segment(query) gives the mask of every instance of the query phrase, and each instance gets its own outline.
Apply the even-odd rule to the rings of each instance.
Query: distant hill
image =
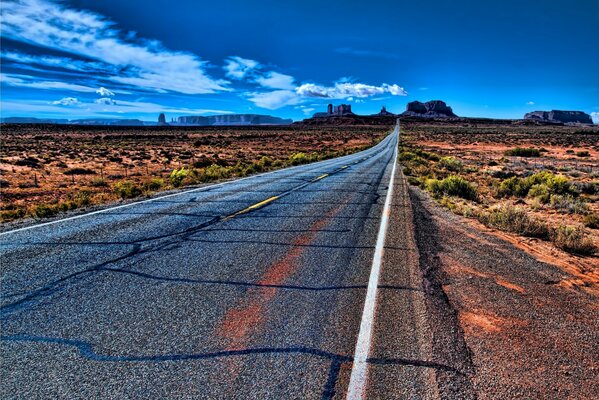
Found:
[[[177,118],[176,122],[171,122],[171,125],[185,125],[208,126],[246,125],[288,125],[294,122],[290,119],[284,119],[268,115],[252,114],[223,114],[225,115],[202,116],[182,116]]]
[[[59,124],[82,125],[104,125],[117,126],[115,125],[124,126],[144,126],[144,122],[140,120],[136,119],[78,119],[73,120],[61,119],[45,119],[30,117],[7,117],[0,120],[2,123],[25,124]]]

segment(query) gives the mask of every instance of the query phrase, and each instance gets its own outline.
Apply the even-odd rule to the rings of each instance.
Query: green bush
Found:
[[[523,209],[509,205],[504,205],[493,209],[480,217],[481,222],[489,226],[505,231],[516,233],[525,236],[544,238],[548,238],[549,230],[547,225],[542,222],[530,217]]]
[[[435,198],[440,198],[444,196],[455,196],[470,200],[478,200],[478,195],[476,186],[461,177],[456,175],[453,175],[441,180],[433,179],[427,180],[426,187],[432,194]]]
[[[595,214],[587,214],[583,219],[583,223],[586,227],[594,229],[599,229],[599,216]]]
[[[505,151],[504,155],[509,156],[530,157],[540,157],[540,152],[538,149],[534,148],[526,148],[516,147]]]
[[[576,190],[569,180],[564,175],[555,175],[548,171],[542,171],[524,178],[514,176],[504,180],[500,183],[497,189],[497,197],[506,197],[513,196],[522,198],[528,196],[535,197],[545,195],[545,202],[548,201],[547,194],[577,194]],[[534,190],[531,195],[529,191],[535,186]]]
[[[96,187],[104,187],[108,186],[107,182],[104,179],[100,178],[94,178],[90,183],[91,186]]]
[[[14,209],[4,210],[0,211],[0,220],[3,221],[8,221],[21,218],[25,216],[26,211],[22,208],[18,208]]]
[[[179,168],[181,169],[174,169],[169,176],[169,179],[171,183],[174,187],[178,187],[182,184],[184,179],[188,176],[189,172],[189,170],[184,168],[184,167]]]
[[[577,153],[576,151],[576,156],[581,157],[589,157],[590,155],[589,151],[578,151]]]
[[[161,189],[164,185],[164,180],[161,178],[153,178],[143,183],[143,187],[145,191],[155,191]]]
[[[113,187],[113,191],[123,199],[133,198],[140,196],[142,192],[141,188],[137,186],[134,182],[130,181],[122,181],[114,184]]]
[[[587,204],[580,199],[576,198],[569,194],[562,195],[556,194],[551,194],[549,202],[552,208],[570,213],[579,214],[583,215],[588,213],[589,209]]]
[[[40,204],[41,205],[34,206],[32,211],[32,215],[37,218],[46,218],[51,217],[57,214],[59,211],[58,207],[56,205]]]
[[[442,168],[444,168],[448,170],[449,171],[457,172],[461,170],[462,168],[462,163],[457,159],[453,157],[447,156],[449,157],[442,157],[439,161],[438,165]]]
[[[552,233],[552,240],[557,247],[569,252],[584,255],[590,255],[596,252],[597,249],[593,242],[592,238],[587,234],[584,228],[573,226],[560,226]]]

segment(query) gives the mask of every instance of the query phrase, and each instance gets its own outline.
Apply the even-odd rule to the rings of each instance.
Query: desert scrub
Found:
[[[505,151],[504,155],[508,156],[529,157],[540,157],[540,153],[539,149],[533,148],[525,148],[517,147]]]
[[[583,219],[583,223],[586,227],[594,229],[599,229],[599,216],[595,214],[587,214]]]
[[[589,151],[578,151],[577,153],[576,151],[576,156],[581,157],[589,157],[590,155]]]
[[[114,193],[123,199],[133,198],[140,196],[142,192],[141,188],[131,181],[122,181],[114,184],[113,189]]]
[[[188,176],[189,172],[189,170],[183,167],[179,169],[174,169],[169,176],[169,179],[171,183],[174,187],[178,187],[182,185],[184,179]]]
[[[71,168],[65,171],[64,172],[65,175],[95,175],[96,173],[95,171],[87,168],[82,168],[76,167],[78,168]]]
[[[453,175],[441,180],[435,179],[430,179],[426,181],[426,189],[436,198],[441,198],[444,196],[455,196],[470,200],[476,201],[478,198],[478,193],[475,185],[474,185],[462,177],[455,175]]]
[[[5,209],[1,211],[0,212],[0,221],[5,222],[17,219],[22,218],[24,217],[26,213],[25,209],[21,208],[16,208],[12,209]]]
[[[164,187],[165,181],[161,178],[153,178],[149,180],[144,182],[143,182],[142,186],[145,191],[155,191],[160,189]]]
[[[576,198],[569,194],[563,195],[551,194],[549,203],[552,208],[569,213],[584,215],[588,213],[589,211],[588,205],[582,200],[580,198]]]
[[[481,214],[479,218],[485,225],[505,231],[516,233],[525,236],[544,238],[549,237],[549,229],[546,224],[536,219],[529,216],[526,211],[519,207],[515,207],[511,205],[503,205],[492,209],[487,213]]]
[[[587,234],[583,228],[576,226],[563,226],[563,225],[556,228],[552,235],[551,239],[557,247],[569,252],[584,255],[590,255],[595,253],[597,249],[593,242],[592,238]]]
[[[55,215],[60,211],[57,205],[49,204],[39,204],[41,205],[34,206],[31,211],[31,215],[36,218],[47,218],[51,217]]]
[[[438,165],[440,167],[445,169],[449,171],[456,172],[460,171],[462,169],[462,165],[461,161],[453,157],[447,156],[449,157],[443,157],[439,160]]]
[[[548,201],[551,194],[577,194],[575,188],[569,180],[564,175],[556,175],[548,171],[542,171],[524,178],[515,176],[502,180],[496,189],[496,197],[507,197],[511,196],[524,198],[528,196],[530,191],[534,186],[533,197],[543,196],[544,203]]]

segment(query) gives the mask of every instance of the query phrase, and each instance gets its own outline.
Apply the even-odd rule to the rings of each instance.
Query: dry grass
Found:
[[[292,165],[298,165],[349,153],[368,147],[382,139],[389,131],[388,127],[257,127],[89,127],[30,125],[2,125],[3,138],[0,165],[0,221],[6,221],[31,216],[39,218],[48,217],[64,211],[117,200],[137,197],[161,190],[251,174]]]
[[[459,214],[475,218],[491,227],[525,236],[538,237],[553,241],[556,247],[576,254],[591,254],[599,245],[598,217],[599,211],[599,127],[491,125],[477,125],[461,126],[450,123],[404,123],[400,158],[409,182],[430,191],[442,205]],[[448,179],[459,180],[463,190],[450,189]],[[468,194],[467,187],[475,188],[476,196]],[[566,220],[569,226],[562,226]]]

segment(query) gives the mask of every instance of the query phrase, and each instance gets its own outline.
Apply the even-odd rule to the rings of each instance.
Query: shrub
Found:
[[[0,211],[0,220],[4,221],[8,221],[21,218],[25,216],[25,210],[22,208],[15,208],[17,209],[5,210]]]
[[[90,169],[76,167],[78,168],[73,168],[69,169],[64,172],[65,175],[94,175],[97,173],[96,172]]]
[[[521,178],[516,176],[503,180],[497,189],[497,196],[502,197],[512,196],[519,197],[526,197],[528,194],[534,197],[542,195],[553,194],[576,194],[576,190],[569,180],[564,175],[555,175],[548,171],[541,171],[525,178]],[[528,193],[534,187],[533,195]],[[549,199],[545,198],[546,202]],[[543,189],[541,186],[545,186]]]
[[[174,187],[178,187],[182,184],[184,179],[188,176],[189,172],[189,170],[184,168],[184,167],[179,168],[181,169],[174,169],[169,176],[169,179],[171,183]]]
[[[113,184],[113,191],[123,199],[132,198],[136,197],[142,194],[142,190],[135,183],[131,181],[123,181]]]
[[[576,156],[581,157],[589,157],[590,155],[589,151],[578,151],[577,153],[576,151]]]
[[[55,205],[41,204],[40,205],[34,206],[32,211],[32,215],[37,218],[46,218],[51,217],[57,214],[59,210]]]
[[[534,148],[526,148],[516,147],[505,151],[504,155],[509,156],[530,157],[540,157],[540,152],[538,149]]]
[[[143,185],[144,190],[149,191],[155,191],[161,189],[164,185],[164,180],[161,178],[153,178],[149,180],[144,182]]]
[[[570,213],[579,214],[588,214],[588,205],[581,200],[576,198],[569,194],[563,195],[555,194],[551,194],[549,204],[555,209],[563,211]]]
[[[477,200],[478,196],[477,190],[475,186],[460,176],[453,175],[441,180],[431,179],[426,182],[426,188],[431,192],[434,197],[439,198],[446,196],[455,196],[471,200]]]
[[[593,242],[591,237],[587,234],[584,228],[573,226],[564,226],[562,225],[555,229],[552,235],[552,240],[556,246],[566,251],[583,255],[590,255],[596,252],[597,249]]]
[[[448,170],[449,171],[457,172],[461,170],[462,168],[462,163],[457,159],[453,157],[442,157],[439,161],[439,166]]]
[[[548,237],[549,230],[546,224],[533,218],[529,217],[527,213],[523,209],[509,205],[504,205],[493,209],[488,213],[481,216],[481,221],[487,225],[505,231],[516,233],[525,236],[544,238]]]
[[[94,178],[90,183],[91,186],[96,187],[104,187],[108,186],[107,182],[104,179],[100,178]]]
[[[599,229],[599,216],[595,214],[587,214],[583,219],[583,223],[586,227],[594,229]]]

